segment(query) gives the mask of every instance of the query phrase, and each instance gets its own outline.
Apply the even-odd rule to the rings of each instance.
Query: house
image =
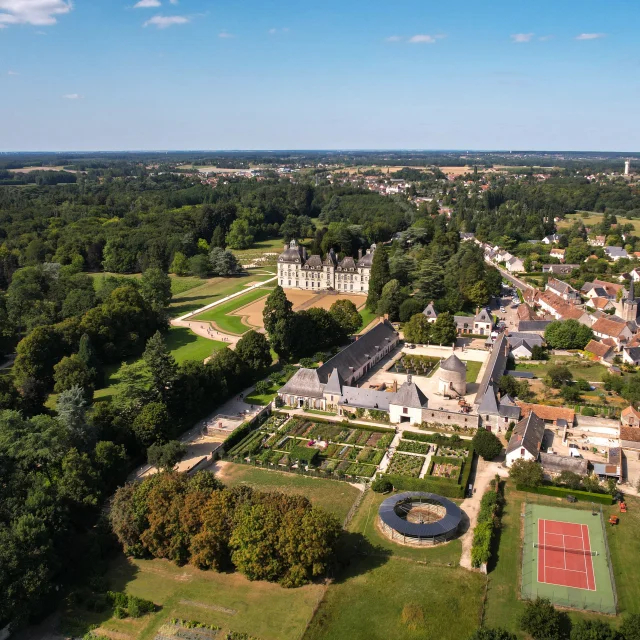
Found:
[[[604,247],[606,242],[606,237],[601,235],[600,236],[596,236],[588,238],[588,244],[591,246],[600,247]]]
[[[422,312],[428,319],[429,323],[434,323],[437,319],[438,315],[435,309],[433,301],[432,300]]]
[[[542,273],[549,273],[555,275],[570,275],[574,269],[578,269],[580,265],[572,264],[548,264],[542,266]]]
[[[550,257],[558,259],[562,261],[564,261],[565,257],[565,249],[553,248],[550,253]]]
[[[506,466],[509,467],[518,459],[537,461],[543,441],[545,429],[544,421],[532,411],[519,422],[514,429],[506,449]]]
[[[631,405],[624,409],[621,414],[621,424],[624,426],[640,428],[640,412]]]
[[[459,235],[461,241],[474,241],[475,239],[475,234],[473,233],[460,232]]]
[[[566,301],[574,303],[579,303],[581,300],[579,292],[567,283],[555,278],[550,278],[545,287],[545,291],[550,291]]]
[[[474,404],[480,404],[489,387],[494,385],[497,386],[506,369],[509,350],[507,338],[505,334],[501,333],[497,338],[491,347],[491,352],[485,368],[484,373],[479,385]]]
[[[478,308],[475,316],[453,316],[457,327],[458,335],[472,334],[477,335],[490,335],[493,328],[493,318],[486,308]]]
[[[614,317],[609,318],[601,317],[595,322],[591,328],[595,336],[602,339],[609,338],[613,340],[617,349],[621,349],[624,345],[630,341],[633,335],[627,323]]]
[[[587,326],[591,326],[591,321],[588,315],[585,311],[566,301],[550,290],[546,290],[543,292],[536,292],[533,296],[534,303],[557,320],[564,320],[573,319]]]
[[[487,388],[480,400],[477,410],[481,426],[489,431],[500,433],[504,430],[506,431],[510,422],[519,420],[520,416],[520,409],[514,401],[506,393],[499,401],[496,386],[492,383]]]
[[[514,256],[509,259],[506,263],[506,269],[511,273],[519,273],[525,271],[523,259]]]
[[[428,409],[428,399],[412,380],[410,375],[406,381],[393,396],[392,400],[389,403],[389,414],[390,422],[394,424],[404,423],[417,424],[421,424],[423,420],[423,409]]]
[[[609,246],[604,248],[604,252],[608,259],[615,262],[623,258],[628,258],[629,256],[627,252],[624,248]]]
[[[637,451],[640,451],[640,429],[636,427],[624,426],[620,426],[620,444],[622,449],[629,449]]]
[[[564,471],[568,471],[583,476],[588,475],[589,470],[588,468],[589,464],[587,460],[583,458],[578,458],[570,456],[563,456],[541,452],[539,456],[540,463],[546,475],[551,479],[559,475]]]
[[[530,359],[533,354],[533,346],[542,346],[544,342],[543,338],[539,335],[535,333],[515,332],[510,332],[507,337],[508,343],[511,350],[511,355],[516,359]]]
[[[596,310],[605,312],[617,309],[614,303],[609,297],[592,297],[586,304],[587,306]]]
[[[640,347],[627,347],[623,349],[622,358],[624,362],[636,366],[640,365]]]
[[[637,268],[632,270],[629,274],[630,278],[635,282],[636,282],[640,281],[640,272]]]
[[[560,235],[556,233],[544,237],[541,242],[547,245],[558,243],[560,239]]]
[[[590,340],[590,342],[586,346],[584,350],[588,353],[592,355],[596,360],[600,361],[604,361],[610,359],[612,355],[613,348],[605,343],[594,340]]]
[[[559,421],[564,420],[569,427],[573,427],[575,420],[575,410],[562,407],[554,407],[517,401],[517,403],[521,410],[523,415],[526,416],[531,412],[535,412],[537,416],[545,422],[559,426]]]

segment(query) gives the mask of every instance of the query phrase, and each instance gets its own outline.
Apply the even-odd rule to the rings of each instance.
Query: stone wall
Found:
[[[472,413],[463,413],[432,409],[422,409],[422,421],[430,425],[441,427],[449,427],[456,426],[465,429],[477,429],[479,425],[479,418],[478,414]]]

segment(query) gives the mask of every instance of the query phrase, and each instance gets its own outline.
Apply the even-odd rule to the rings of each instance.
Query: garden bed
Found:
[[[387,470],[389,474],[408,477],[418,478],[423,465],[424,465],[425,458],[421,456],[415,456],[399,453],[395,453]]]

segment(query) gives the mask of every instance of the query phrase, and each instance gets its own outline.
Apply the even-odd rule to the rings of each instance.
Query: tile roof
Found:
[[[561,407],[554,407],[517,401],[517,403],[525,416],[534,411],[538,417],[545,421],[554,421],[558,419],[562,419],[566,420],[569,426],[573,426],[575,419],[575,410]]]
[[[595,340],[591,340],[586,346],[584,350],[595,355],[599,357],[605,357],[611,350],[610,346]]]
[[[640,448],[640,428],[636,427],[623,426],[620,427],[620,438],[621,442],[626,442],[637,443],[638,447],[633,448]]]
[[[545,429],[544,421],[532,411],[528,415],[519,422],[514,429],[506,450],[507,455],[508,454],[522,447],[525,448],[535,459],[539,455]]]
[[[628,407],[624,409],[621,413],[621,417],[624,418],[630,417],[634,417],[638,420],[640,420],[640,411],[636,410],[632,405],[629,405]]]
[[[593,324],[592,329],[594,333],[600,333],[606,336],[619,337],[627,327],[625,322],[602,317],[600,318]]]

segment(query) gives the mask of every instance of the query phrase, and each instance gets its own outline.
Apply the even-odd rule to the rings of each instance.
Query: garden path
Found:
[[[418,478],[424,478],[429,468],[429,465],[431,461],[432,456],[434,455],[435,445],[431,445],[420,473]]]

